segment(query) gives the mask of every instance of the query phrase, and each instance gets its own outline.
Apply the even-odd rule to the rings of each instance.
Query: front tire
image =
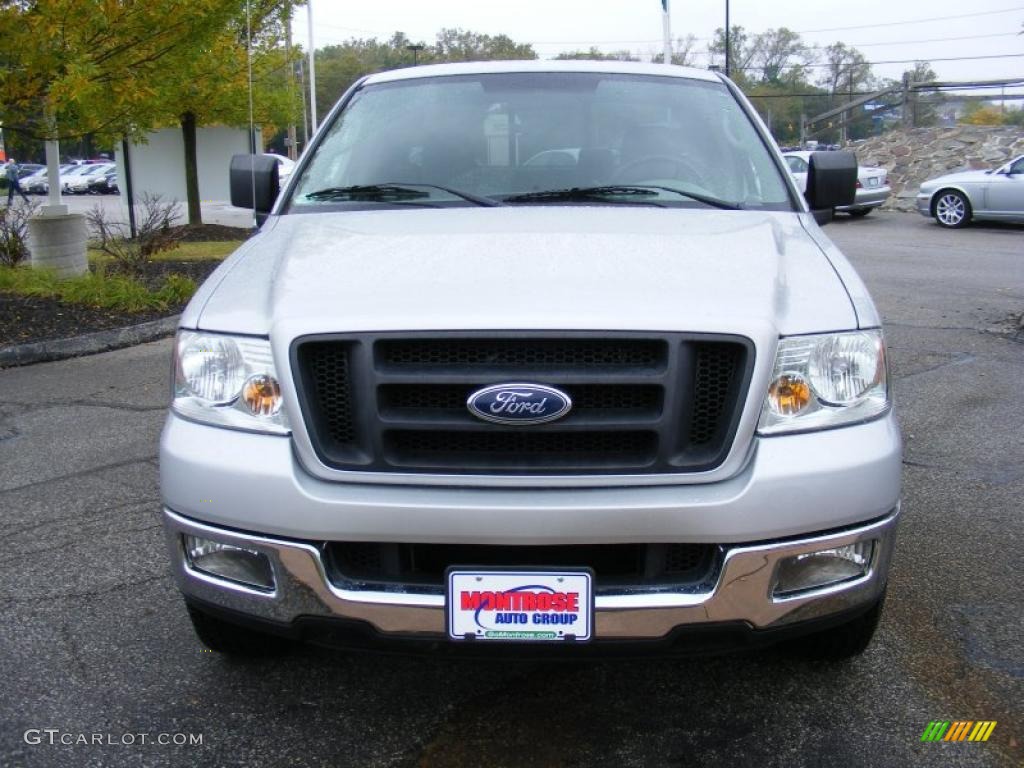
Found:
[[[247,657],[273,656],[285,654],[292,646],[291,642],[283,637],[261,632],[228,622],[201,610],[188,603],[187,610],[196,634],[203,644],[213,651],[230,656]]]
[[[933,216],[941,226],[948,228],[961,228],[970,223],[972,214],[970,203],[963,194],[955,190],[944,190],[938,193],[933,204]]]
[[[809,660],[837,662],[853,658],[863,653],[870,644],[879,623],[885,598],[884,592],[882,597],[865,613],[850,621],[823,631],[799,638],[791,642],[788,650],[800,657]]]

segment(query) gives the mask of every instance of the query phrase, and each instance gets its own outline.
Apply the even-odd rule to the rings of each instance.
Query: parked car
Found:
[[[90,179],[88,187],[89,194],[117,194],[119,191],[117,184],[117,174],[116,167],[109,167],[105,172]]]
[[[31,175],[21,180],[21,186],[27,192],[35,194],[48,194],[49,188],[47,174],[47,169],[44,167]],[[62,174],[76,167],[69,164],[59,166],[59,173]]]
[[[927,217],[933,217],[941,225],[948,228],[957,228],[965,226],[974,220],[986,220],[1024,222],[1024,154],[993,170],[976,170],[945,175],[922,183],[916,198],[918,212]]]
[[[884,168],[865,166],[858,166],[855,201],[854,205],[837,207],[836,210],[846,212],[855,217],[865,216],[885,202],[891,194],[891,189],[888,184],[887,173]],[[811,153],[807,151],[793,151],[784,153],[787,164],[801,191],[806,190],[808,164]]]
[[[22,187],[26,178],[33,175],[41,170],[45,170],[45,166],[40,164],[27,163],[18,165],[19,180],[22,182]]]
[[[272,153],[266,153],[267,157],[275,158],[278,164],[278,171],[280,183],[283,185],[289,178],[295,166],[295,161],[285,156]]]
[[[747,98],[725,77],[705,70],[615,61],[519,61],[436,65],[373,74],[358,81],[334,108],[281,192],[276,158],[241,154],[230,161],[232,205],[253,209],[262,228],[213,273],[182,314],[174,347],[172,401],[159,446],[162,511],[170,560],[199,638],[224,653],[262,652],[289,638],[413,647],[554,644],[570,656],[624,643],[656,649],[697,640],[704,649],[803,637],[800,648],[814,657],[844,658],[864,650],[879,619],[899,511],[902,443],[890,400],[881,319],[856,271],[817,225],[854,200],[855,157],[843,151],[812,156],[810,195],[800,193]],[[576,165],[526,163],[538,153],[581,146]]]
[[[90,182],[102,178],[105,173],[116,168],[113,164],[105,163],[82,165],[79,173],[69,173],[66,177],[62,177],[62,187],[64,192],[72,194],[84,194],[90,191]]]

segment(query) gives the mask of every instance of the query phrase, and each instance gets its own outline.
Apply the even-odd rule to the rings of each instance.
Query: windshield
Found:
[[[792,210],[792,204],[779,170],[753,124],[724,84],[673,77],[613,74],[545,72],[434,77],[369,85],[358,91],[329,128],[282,210],[288,212],[386,207],[463,206],[500,203],[522,205],[609,204]]]

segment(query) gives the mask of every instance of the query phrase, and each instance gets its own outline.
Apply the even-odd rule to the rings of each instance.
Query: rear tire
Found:
[[[187,603],[187,609],[196,634],[203,644],[213,651],[230,656],[253,657],[282,655],[292,648],[292,643],[286,638],[254,630],[222,620]]]
[[[859,218],[867,216],[871,212],[872,208],[864,208],[862,209],[856,209],[849,211],[849,215],[855,218]]]
[[[935,219],[941,226],[948,228],[960,228],[966,226],[971,222],[972,210],[969,202],[963,194],[955,190],[943,190],[936,195],[932,206],[932,212]]]
[[[882,597],[865,613],[846,623],[791,641],[788,650],[803,659],[835,662],[853,658],[863,653],[869,645],[878,626],[885,598],[884,592]]]

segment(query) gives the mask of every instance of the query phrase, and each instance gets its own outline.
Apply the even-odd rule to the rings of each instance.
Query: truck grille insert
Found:
[[[717,564],[718,546],[711,544],[626,544],[513,546],[358,542],[329,542],[324,545],[325,563],[329,578],[338,586],[389,584],[428,586],[443,590],[446,569],[451,566],[504,567],[587,567],[595,571],[595,586],[598,592],[645,585],[664,585],[669,587],[698,586],[706,584],[714,574]]]
[[[686,334],[604,334],[524,333],[509,334],[350,334],[300,338],[292,345],[292,366],[306,427],[317,455],[329,467],[355,471],[449,474],[508,474],[512,475],[677,473],[709,470],[720,464],[729,450],[748,387],[754,356],[752,343],[741,337]],[[478,420],[466,407],[467,398],[479,388],[511,382],[536,383],[558,388],[570,396],[574,408],[560,420],[536,425],[501,425]]]

